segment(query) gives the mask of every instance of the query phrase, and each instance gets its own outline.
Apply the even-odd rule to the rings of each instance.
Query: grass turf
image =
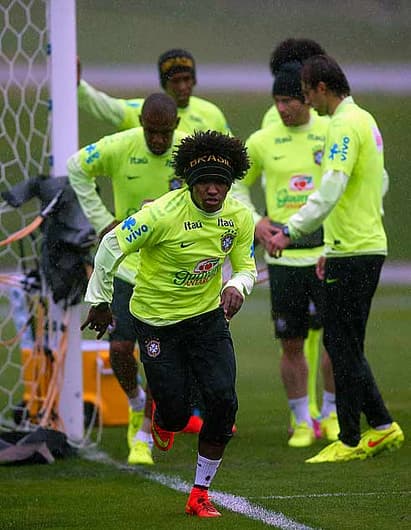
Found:
[[[411,456],[410,445],[407,438],[411,429],[411,419],[408,408],[411,396],[409,381],[410,362],[408,354],[410,341],[411,287],[379,287],[370,318],[367,345],[368,356],[389,409],[405,431],[406,441],[402,450],[364,461],[341,464],[306,465],[304,459],[316,453],[326,442],[320,441],[310,448],[299,450],[289,449],[286,444],[287,406],[278,371],[278,346],[273,343],[267,290],[263,287],[255,290],[240,313],[231,324],[238,357],[238,390],[240,406],[237,420],[238,432],[228,447],[223,464],[213,484],[214,489],[245,497],[255,504],[312,527],[333,530],[368,528],[383,530],[410,528],[409,502],[411,487],[407,464]],[[25,529],[40,528],[56,529],[63,528],[135,528],[141,526],[149,529],[196,528],[205,523],[184,516],[185,494],[167,488],[144,478],[143,474],[77,458],[46,466],[9,466],[0,468],[0,527]],[[192,482],[196,457],[196,436],[179,434],[171,453],[155,452],[156,466],[152,471]],[[126,426],[104,429],[101,449],[118,462],[123,464],[126,459]],[[264,528],[264,524],[223,509],[223,518],[213,521],[213,528]]]

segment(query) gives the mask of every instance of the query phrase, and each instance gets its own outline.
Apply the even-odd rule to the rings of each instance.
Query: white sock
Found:
[[[312,427],[312,420],[310,416],[308,402],[308,395],[303,397],[295,399],[289,399],[288,402],[290,408],[294,414],[297,424],[305,422]]]
[[[139,431],[138,431],[134,439],[136,441],[141,441],[145,443],[148,443],[150,447],[150,442],[153,442],[152,438],[151,433],[147,433],[141,430]]]
[[[142,410],[144,408],[146,399],[146,394],[142,387],[139,384],[137,388],[138,392],[136,397],[128,399],[130,407],[131,407],[134,412],[138,412]]]
[[[211,460],[204,457],[198,454],[197,464],[194,484],[197,486],[209,487],[217,471],[222,459],[216,460]]]
[[[336,412],[336,407],[335,394],[324,390],[323,393],[322,405],[321,414],[322,418],[325,418],[329,416],[332,412]]]

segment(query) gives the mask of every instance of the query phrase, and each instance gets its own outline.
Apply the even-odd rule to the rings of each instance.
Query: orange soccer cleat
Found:
[[[213,505],[209,499],[208,494],[208,490],[200,488],[194,486],[191,491],[185,509],[186,514],[205,518],[209,518],[218,517],[222,515]]]
[[[154,419],[154,414],[151,425],[151,432],[153,437],[154,443],[157,448],[162,451],[167,451],[171,449],[173,445],[174,441],[174,433],[170,431],[165,430],[158,426]]]
[[[203,423],[203,421],[201,417],[196,415],[192,415],[184,428],[181,432],[184,433],[189,433],[194,434],[199,433],[202,427]]]

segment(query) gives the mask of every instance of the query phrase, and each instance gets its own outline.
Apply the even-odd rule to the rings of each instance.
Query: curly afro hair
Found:
[[[275,76],[284,64],[295,61],[302,63],[309,58],[316,55],[322,55],[327,54],[320,44],[313,40],[304,38],[289,38],[279,43],[273,51],[270,58],[270,69],[273,76]]]
[[[242,179],[246,173],[250,166],[247,150],[243,142],[238,138],[215,131],[195,131],[193,135],[188,136],[182,139],[181,143],[173,153],[172,167],[173,165],[176,175],[186,180],[186,172],[190,166],[190,162],[197,158],[209,155],[219,156],[228,160],[232,168],[232,179]]]

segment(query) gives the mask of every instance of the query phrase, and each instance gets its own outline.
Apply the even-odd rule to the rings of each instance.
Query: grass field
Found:
[[[316,453],[326,442],[319,441],[310,449],[290,450],[285,443],[288,416],[285,397],[279,380],[277,347],[273,345],[267,288],[257,288],[231,325],[238,355],[238,390],[240,406],[237,421],[238,431],[228,448],[223,464],[213,484],[213,490],[221,494],[216,498],[222,503],[223,518],[209,523],[184,517],[185,489],[192,483],[196,455],[196,436],[178,435],[173,451],[163,454],[155,451],[156,467],[152,470],[131,470],[126,467],[125,427],[105,428],[100,451],[105,453],[105,463],[90,461],[78,457],[46,466],[0,467],[0,528],[20,529],[171,529],[202,528],[209,524],[218,529],[249,529],[266,527],[261,518],[265,517],[272,527],[292,529],[309,527],[331,530],[365,529],[386,530],[411,528],[410,498],[411,482],[409,470],[411,419],[409,405],[411,398],[409,346],[411,337],[411,288],[407,286],[379,287],[373,307],[368,334],[368,356],[386,401],[392,413],[404,429],[406,442],[400,451],[361,462],[315,465],[304,464],[304,459]],[[226,509],[227,503],[238,509],[244,506],[248,499],[248,513],[260,518],[253,519]],[[222,493],[236,495],[235,502]]]
[[[195,2],[188,0],[140,0],[136,6],[131,0],[121,0],[115,3],[108,0],[82,0],[77,2],[77,20],[79,52],[85,60],[102,64],[117,63],[153,63],[161,52],[172,47],[183,47],[192,51],[199,63],[212,62],[257,62],[266,64],[274,43],[291,36],[308,37],[318,40],[329,52],[345,62],[398,62],[410,60],[410,3],[406,0],[369,0],[359,1],[317,0],[310,2],[302,0],[289,0],[285,2],[278,0],[207,0],[203,2]]]

